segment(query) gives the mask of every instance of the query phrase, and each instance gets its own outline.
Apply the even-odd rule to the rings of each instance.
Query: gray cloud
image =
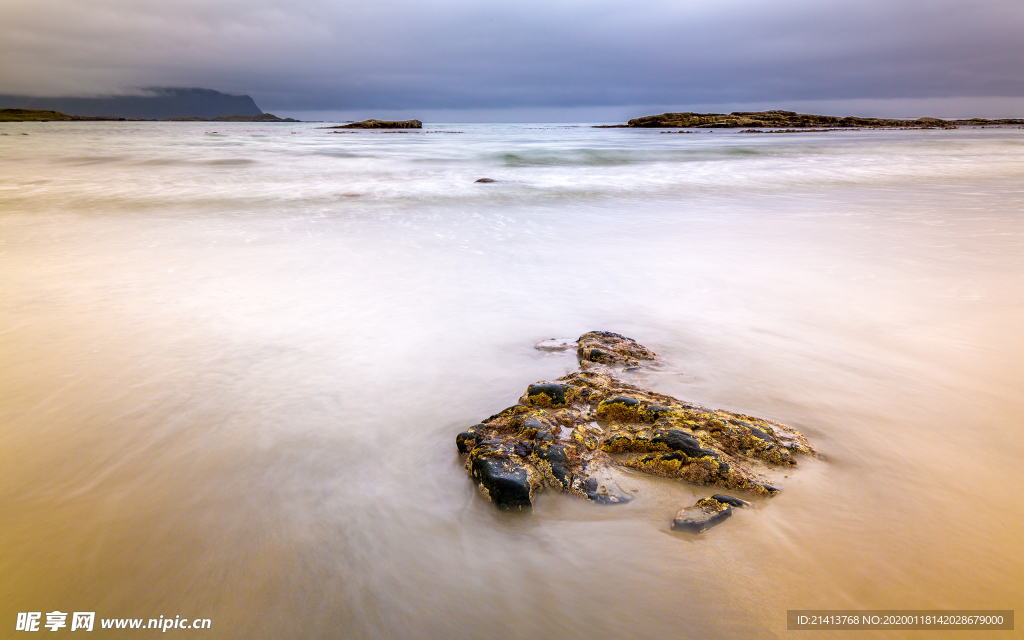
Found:
[[[653,0],[642,5],[600,1],[532,0],[505,5],[463,0],[384,0],[372,3],[310,1],[290,6],[266,0],[89,0],[7,0],[0,8],[0,92],[45,95],[98,95],[144,86],[200,86],[253,95],[265,110],[317,110],[583,107],[609,105],[738,103],[972,96],[1024,96],[1023,4],[1020,0],[842,1],[781,0],[774,3],[735,0],[704,2]]]

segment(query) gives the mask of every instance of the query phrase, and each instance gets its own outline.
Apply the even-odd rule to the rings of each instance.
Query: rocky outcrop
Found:
[[[727,114],[682,112],[647,116],[629,120],[626,126],[636,128],[786,128],[790,129],[827,128],[953,128],[960,126],[1013,125],[1024,124],[1024,120],[1017,119],[995,120],[972,119],[968,120],[946,120],[924,117],[913,120],[899,119],[844,117],[804,114],[788,111],[773,110],[760,112],[735,112]]]
[[[699,485],[716,486],[768,497],[778,491],[765,475],[776,468],[786,469],[797,464],[797,456],[815,453],[803,435],[784,424],[743,414],[704,407],[641,388],[621,379],[618,372],[657,362],[659,356],[636,341],[616,333],[597,331],[584,334],[575,343],[581,369],[560,378],[530,384],[515,404],[470,427],[456,437],[458,452],[466,457],[466,469],[484,492],[500,509],[532,508],[537,493],[545,489],[570,493],[603,504],[627,503],[631,498],[616,485],[611,469],[623,467],[649,474],[680,479]],[[707,503],[699,508],[714,507],[714,515],[746,502],[720,494],[714,498],[723,508]],[[551,339],[537,345],[539,349],[554,350],[570,347],[570,341]]]
[[[385,121],[372,119],[333,127],[322,127],[326,129],[422,129],[422,124],[420,120],[397,121]]]

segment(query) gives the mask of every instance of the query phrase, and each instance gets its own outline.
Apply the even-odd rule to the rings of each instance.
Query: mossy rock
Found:
[[[601,331],[592,331],[582,335],[578,340],[578,358],[582,361],[606,364],[623,364],[633,366],[639,365],[644,361],[651,361],[659,359],[656,354],[634,340],[616,333]]]
[[[795,455],[814,455],[814,450],[803,435],[789,426],[766,419],[704,407],[635,386],[619,378],[618,371],[599,359],[624,368],[659,359],[653,351],[620,334],[594,331],[583,335],[577,342],[581,368],[559,379],[531,384],[515,404],[470,427],[455,438],[459,453],[467,456],[466,468],[487,496],[503,509],[524,509],[532,507],[537,493],[547,488],[588,498],[599,504],[627,503],[631,498],[617,487],[607,470],[617,466],[700,485],[715,486],[767,497],[779,491],[765,476],[774,468],[788,468],[797,464]],[[747,502],[732,497],[703,507],[715,507],[715,513]]]
[[[678,512],[673,520],[671,527],[674,530],[692,533],[701,533],[707,529],[722,523],[732,515],[734,506],[742,507],[749,503],[726,496],[715,496],[700,500],[693,506],[682,509]]]
[[[634,128],[772,128],[806,129],[815,128],[838,129],[863,128],[954,128],[966,121],[948,121],[931,118],[920,118],[915,120],[827,116],[808,114],[801,114],[791,111],[771,110],[759,112],[733,112],[729,114],[684,112],[646,116],[629,120],[626,126]],[[1012,125],[1012,120],[992,121]]]

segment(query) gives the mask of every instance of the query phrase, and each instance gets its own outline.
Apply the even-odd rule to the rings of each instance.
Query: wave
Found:
[[[748,147],[732,147],[716,149],[701,148],[683,149],[612,150],[578,149],[560,151],[525,151],[499,154],[490,158],[508,167],[553,166],[615,166],[675,162],[694,162],[718,160],[739,156],[759,156],[778,155],[778,150],[765,150]]]

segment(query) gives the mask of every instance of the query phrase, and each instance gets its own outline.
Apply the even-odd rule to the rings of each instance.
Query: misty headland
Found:
[[[8,95],[0,95],[0,121],[50,121],[157,120],[191,120],[265,122],[273,121],[294,122],[291,118],[278,118],[272,114],[264,113],[248,95],[232,95],[209,89],[158,88],[146,90],[143,95],[118,95],[102,97],[39,97]]]

